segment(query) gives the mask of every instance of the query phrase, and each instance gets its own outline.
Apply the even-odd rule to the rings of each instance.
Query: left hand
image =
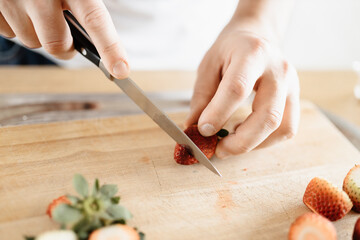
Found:
[[[299,121],[299,86],[297,74],[295,68],[285,60],[277,46],[269,41],[251,32],[227,27],[220,35],[203,59],[198,69],[198,74],[193,96],[191,102],[191,110],[185,125],[188,126],[194,123],[198,123],[200,133],[205,136],[213,135],[223,127],[226,122],[253,90],[257,93],[252,106],[253,110],[246,120],[237,126],[235,132],[222,139],[217,146],[216,155],[220,158],[225,158],[229,156],[247,152],[257,147],[267,146],[292,137],[296,134]]]

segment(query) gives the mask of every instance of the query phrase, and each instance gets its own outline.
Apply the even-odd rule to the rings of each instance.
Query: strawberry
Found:
[[[360,212],[360,165],[355,165],[348,173],[345,178],[343,184],[343,190],[347,193],[351,200],[354,206],[353,205],[353,210],[357,212]]]
[[[356,221],[353,234],[353,240],[360,240],[360,218]]]
[[[89,240],[136,240],[140,240],[140,236],[139,235],[134,228],[121,224],[114,224],[116,225],[111,225],[106,227],[100,228],[91,233]]]
[[[71,203],[67,198],[66,196],[61,196],[58,198],[53,200],[49,205],[46,212],[49,217],[52,218],[52,212],[58,205],[63,203],[67,204],[71,204]]]
[[[199,148],[205,155],[207,158],[211,158],[214,155],[218,140],[217,134],[209,137],[205,137],[203,136],[199,133],[197,125],[193,125],[189,127],[183,132],[199,147]],[[179,144],[176,144],[174,152],[174,158],[177,163],[185,165],[189,165],[193,164],[198,163],[198,159],[197,161],[194,156],[190,153],[186,147]]]
[[[35,240],[76,240],[78,239],[76,235],[73,231],[69,230],[55,230],[51,231],[45,232],[35,238]]]
[[[349,197],[345,192],[323,179],[315,177],[311,180],[306,189],[304,194],[303,199],[304,204],[314,212],[319,214],[327,218],[332,221],[335,221],[345,216],[351,209],[353,205]]]
[[[312,239],[314,240],[318,239],[335,240],[337,239],[336,234],[336,230],[333,224],[329,220],[322,216],[315,213],[305,213],[296,219],[292,224],[289,231],[288,238],[290,240],[308,240]]]

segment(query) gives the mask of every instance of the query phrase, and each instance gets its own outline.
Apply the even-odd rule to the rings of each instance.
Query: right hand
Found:
[[[27,48],[37,48],[42,47],[48,52],[54,56],[61,59],[71,59],[75,54],[71,33],[63,15],[63,10],[70,10],[77,19],[89,34],[107,69],[111,74],[118,78],[126,78],[129,74],[129,68],[125,50],[120,42],[109,13],[101,0],[4,0],[0,0],[0,35],[9,38],[17,37]]]

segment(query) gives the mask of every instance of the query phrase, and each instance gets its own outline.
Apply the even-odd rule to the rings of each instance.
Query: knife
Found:
[[[323,114],[334,124],[336,128],[338,128],[347,139],[360,151],[360,131],[359,127],[336,115],[325,110],[320,107],[318,107]]]
[[[216,168],[195,144],[166,114],[153,103],[137,85],[134,81],[129,78],[121,79],[117,79],[110,74],[106,69],[102,61],[98,52],[91,39],[85,30],[71,13],[70,11],[66,10],[64,12],[64,16],[70,28],[73,39],[75,49],[82,55],[93,63],[102,70],[106,77],[112,81],[122,89],[124,93],[136,103],[151,119],[173,139],[179,144],[185,146],[197,160],[210,170],[221,177],[220,173]]]

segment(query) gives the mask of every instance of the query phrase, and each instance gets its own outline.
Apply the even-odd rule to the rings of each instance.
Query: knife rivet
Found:
[[[87,54],[87,53],[86,49],[82,48],[81,47],[81,51],[82,55],[86,56]]]

